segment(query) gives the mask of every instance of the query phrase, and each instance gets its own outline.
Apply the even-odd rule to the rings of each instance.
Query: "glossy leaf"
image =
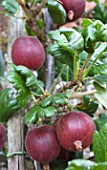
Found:
[[[31,108],[30,109],[25,115],[23,119],[23,122],[27,125],[31,123],[35,123],[36,122],[37,114],[37,112],[39,117],[43,117],[44,115],[43,110],[39,105],[35,105]]]
[[[43,101],[42,99],[41,106],[44,108],[48,107],[51,103],[51,97],[49,97],[45,98]]]
[[[94,74],[95,75],[99,75],[97,76],[101,75],[104,76],[102,75],[107,75],[107,62],[106,64],[104,60],[104,64],[103,61],[101,64],[97,64],[97,66],[94,66],[92,70]],[[98,77],[98,79],[99,79],[99,78]]]
[[[51,97],[51,102],[55,103],[56,104],[66,104],[68,102],[66,101],[67,97],[66,94],[62,94],[64,93],[60,94],[56,94]]]
[[[18,106],[16,99],[13,97],[14,95],[11,90],[12,89],[7,88],[1,91],[0,92],[0,122],[6,122],[12,115],[15,111],[19,109]]]
[[[16,11],[19,11],[20,7],[16,1],[14,0],[4,0],[2,3],[2,5],[7,13],[11,15],[13,15],[18,12]]]
[[[44,108],[48,107],[51,103],[58,104],[58,105],[61,104],[66,104],[67,102],[67,96],[65,94],[61,93],[62,94],[58,93],[60,94],[55,94],[51,96],[48,97],[41,102],[41,106]]]
[[[98,116],[98,118],[94,120],[95,124],[96,124],[97,130],[100,130],[103,126],[106,122],[107,124],[107,115],[103,113],[100,113]]]
[[[92,100],[86,95],[83,97],[83,101],[80,103],[76,105],[76,108],[81,111],[83,111],[90,115],[92,115],[97,111],[98,107],[98,103],[97,102]]]
[[[56,60],[60,61],[62,64],[69,64],[67,65],[71,64],[72,67],[73,63],[73,56],[76,54],[72,51],[74,50],[67,49],[63,49],[65,48],[61,47],[57,44],[53,44],[49,46],[47,50],[48,53],[52,55],[55,59]]]
[[[99,84],[103,85],[107,84],[107,75],[106,74],[104,75],[99,74],[101,75],[99,75],[98,73],[98,75],[94,77],[94,80],[98,82]]]
[[[60,24],[64,24],[66,21],[66,14],[65,10],[61,4],[54,0],[48,0],[46,5],[48,8],[50,14],[52,18],[54,23]]]
[[[106,91],[101,93],[99,92],[95,93],[95,96],[97,99],[102,105],[103,106],[107,109],[107,99],[106,101],[107,97],[107,89]]]
[[[96,164],[89,170],[106,170],[107,168],[107,162],[104,162]]]
[[[99,3],[99,5],[98,3],[94,9],[94,18],[100,20],[105,24],[107,23],[107,6],[106,8],[103,4]]]
[[[90,50],[91,50],[90,52],[92,51],[91,47],[92,48],[94,49],[96,42],[101,41],[99,42],[103,42],[107,41],[107,29],[106,25],[105,25],[99,20],[90,21],[89,19],[85,19],[85,21],[83,18],[82,22],[82,26],[84,26],[83,31],[82,29],[82,34],[84,38],[85,42],[85,48],[88,49],[90,47],[89,51]],[[86,26],[86,22],[88,23]]]
[[[75,56],[75,52],[73,51],[69,45],[69,43],[65,35],[60,33],[58,29],[57,31],[50,31],[48,35],[49,35],[51,39],[56,41],[57,42],[53,44],[48,47],[47,52],[53,56],[54,56],[54,58],[64,64],[68,64],[69,66],[69,63],[72,67],[73,61],[73,57]]]
[[[100,130],[100,132],[96,131],[95,132],[93,140],[93,148],[95,156],[96,161],[99,162],[106,162],[107,160],[107,122]]]
[[[41,82],[37,81],[37,80],[33,73],[27,68],[23,66],[16,66],[12,64],[10,65],[12,70],[13,71],[9,72],[8,77],[9,82],[13,84],[13,86],[17,91],[17,97],[16,97],[20,107],[22,108],[23,107],[27,104],[33,92],[35,95],[38,91],[39,88],[39,93],[40,95],[40,90],[42,94],[41,86]]]
[[[90,166],[91,168],[94,164],[94,162],[87,160],[79,159],[75,159],[77,160],[70,161],[68,164],[68,168],[65,169],[68,170],[90,170]]]
[[[50,106],[44,109],[44,113],[46,117],[50,117],[54,115],[57,111],[56,107],[52,106]]]
[[[98,61],[102,56],[102,55],[107,49],[107,44],[103,43],[101,43],[94,51],[91,57],[91,61],[92,59],[93,61],[89,67],[83,72],[83,76],[85,77],[89,72],[90,70],[91,72],[91,69],[94,65],[95,67],[96,60],[98,63]],[[102,63],[102,62],[101,61],[101,63]]]

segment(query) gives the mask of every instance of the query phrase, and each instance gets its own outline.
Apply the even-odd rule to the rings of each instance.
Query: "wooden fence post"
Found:
[[[24,145],[24,129],[22,119],[23,114],[19,111],[20,112],[15,112],[13,117],[9,119],[8,124],[8,153],[11,154],[12,154],[12,152],[22,151],[23,153]],[[23,34],[23,21],[20,19],[16,19],[12,17],[11,17],[9,21],[9,35],[8,52],[9,62],[12,60],[10,58],[11,54],[11,47],[13,42],[15,38]],[[24,156],[20,155],[17,155],[13,157],[8,159],[8,170],[25,170]]]

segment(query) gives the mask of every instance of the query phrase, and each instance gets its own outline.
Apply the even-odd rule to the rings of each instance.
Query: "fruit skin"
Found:
[[[96,128],[94,123],[90,116],[83,112],[79,112],[75,111],[76,112],[70,112],[62,116],[61,119],[59,119],[57,126],[56,133],[57,131],[57,136],[60,144],[63,148],[69,151],[79,151],[84,149],[89,146],[92,142],[93,135]]]
[[[55,130],[57,129],[57,125],[60,119],[63,115],[61,115],[57,118],[56,119],[53,124],[53,126]]]
[[[6,130],[2,123],[0,123],[0,150],[3,148],[6,140]]]
[[[33,159],[39,162],[45,163],[46,162],[50,162],[54,160],[59,156],[60,150],[61,148],[56,135],[55,131],[53,127],[48,125],[44,125],[39,127],[34,127],[28,131],[27,136],[26,134],[25,145],[27,150],[29,154],[32,158]]]
[[[21,65],[25,66],[30,69],[33,70],[38,70],[43,64],[45,60],[45,54],[43,46],[40,41],[36,38],[29,36],[21,36],[17,38],[14,42],[12,46],[12,50],[11,55],[12,53],[12,60],[15,65]]]
[[[63,148],[61,147],[60,153],[58,157],[60,159],[64,159],[62,160],[68,161],[69,159],[69,152]],[[61,115],[57,118],[56,119],[53,124],[53,126],[56,132],[57,129],[57,125],[60,119],[60,117],[61,119],[63,115]]]
[[[81,17],[85,10],[85,6],[86,2],[85,0],[59,0],[63,3],[61,3],[65,10],[66,10],[67,16],[68,16],[69,11],[73,11],[74,13],[74,15],[72,21],[74,21]]]

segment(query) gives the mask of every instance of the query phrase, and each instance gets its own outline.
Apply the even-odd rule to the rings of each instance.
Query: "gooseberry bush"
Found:
[[[12,63],[7,64],[10,70],[7,74],[7,80],[10,85],[11,83],[11,88],[6,88],[0,91],[0,149],[2,149],[6,140],[6,131],[3,124],[4,124],[14,115],[15,111],[25,109],[25,113],[23,117],[23,122],[28,128],[25,138],[25,148],[30,157],[30,158],[43,164],[43,168],[49,170],[100,170],[107,169],[107,117],[105,113],[107,106],[107,23],[107,5],[96,0],[95,3],[95,7],[90,12],[94,11],[91,17],[84,17],[86,13],[86,0],[30,0],[5,0],[1,3],[5,10],[6,15],[16,17],[24,20],[24,27],[27,35],[23,35],[16,38],[13,43],[11,49],[11,55]],[[43,81],[44,69],[43,69],[47,53],[54,57],[54,67],[55,79],[50,89],[47,92],[45,84]],[[53,28],[46,35],[44,19],[45,12],[41,11],[47,8],[53,22]],[[73,27],[62,27],[65,23],[76,21],[80,18],[80,25]],[[84,153],[86,152],[87,147],[93,156],[84,157]],[[103,112],[96,116],[99,106],[103,108]],[[20,11],[21,7],[24,12],[24,17],[20,16]],[[88,91],[86,88],[91,85],[93,89]],[[2,75],[3,69],[1,69],[0,75],[2,81],[3,73]],[[73,102],[75,98],[76,102]]]

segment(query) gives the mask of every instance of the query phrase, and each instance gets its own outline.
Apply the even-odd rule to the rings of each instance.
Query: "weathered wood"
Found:
[[[2,152],[0,152],[0,170],[7,170],[7,160],[5,156],[4,156]]]
[[[23,153],[23,149],[24,141],[23,142],[24,137],[23,135],[24,133],[23,128],[24,130],[22,120],[22,113],[18,112],[14,113],[14,116],[9,120],[8,125],[8,154],[12,154],[14,152],[22,151]],[[25,157],[20,155],[17,155],[13,156],[14,157],[8,159],[8,170],[25,170],[24,158]]]
[[[49,90],[51,87],[54,81],[54,60],[52,56],[48,54],[46,55],[45,68],[45,86],[48,91],[49,91]],[[45,29],[46,34],[51,30],[53,29],[53,23],[51,18],[47,9],[44,9],[44,15]]]
[[[24,145],[24,130],[22,120],[22,112],[21,114],[20,111],[13,114],[15,115],[10,119],[9,118],[8,125],[8,153],[11,154],[14,152],[23,151]],[[19,20],[12,17],[11,16],[9,23],[9,35],[8,52],[8,60],[10,63],[11,59],[11,48],[12,44],[16,37],[23,34],[23,21],[19,19]],[[8,170],[25,170],[24,156],[18,155],[8,159]]]

